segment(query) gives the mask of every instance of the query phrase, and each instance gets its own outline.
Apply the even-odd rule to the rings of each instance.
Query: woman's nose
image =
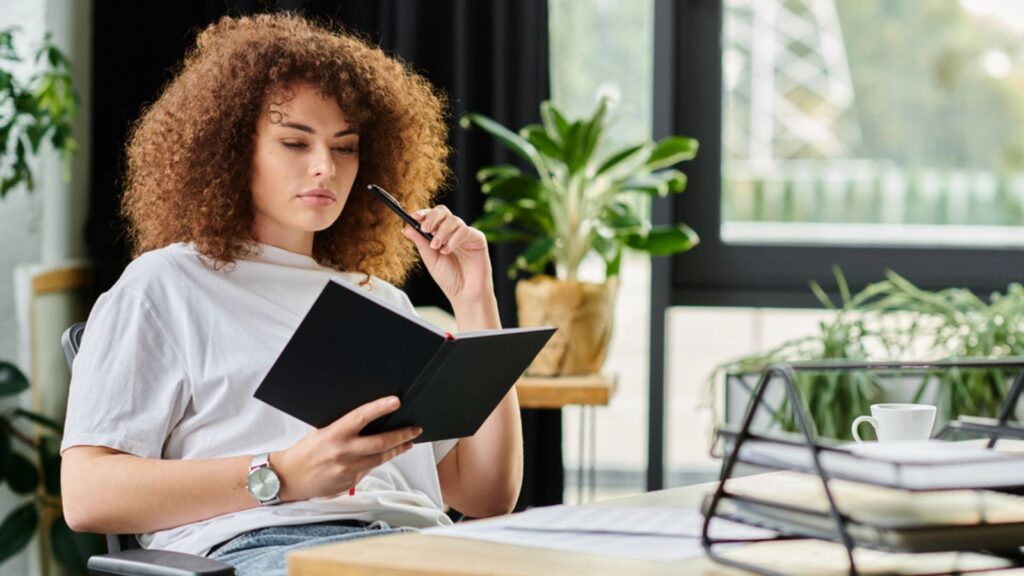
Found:
[[[331,150],[328,146],[327,148],[318,150],[314,153],[310,169],[312,175],[318,177],[325,176],[328,178],[334,178],[335,174],[335,165],[331,154]]]

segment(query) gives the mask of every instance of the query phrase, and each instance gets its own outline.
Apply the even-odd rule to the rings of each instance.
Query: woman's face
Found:
[[[270,98],[257,123],[252,168],[251,187],[254,209],[253,233],[257,241],[295,252],[311,255],[314,233],[326,229],[338,219],[350,192],[359,167],[358,145],[359,137],[352,129],[345,115],[334,99],[325,98],[312,86],[300,82],[289,86],[282,97]]]

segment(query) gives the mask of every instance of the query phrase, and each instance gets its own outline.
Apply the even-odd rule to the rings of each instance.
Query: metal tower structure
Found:
[[[745,163],[752,174],[764,174],[788,159],[827,159],[845,157],[860,140],[860,130],[853,113],[854,94],[839,21],[834,0],[725,0],[723,68],[725,101],[724,144],[728,157]]]

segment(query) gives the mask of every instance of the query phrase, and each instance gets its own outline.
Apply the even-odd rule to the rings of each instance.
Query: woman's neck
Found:
[[[312,257],[313,248],[314,232],[308,231],[280,230],[274,230],[255,225],[253,231],[253,235],[257,242],[265,244],[291,252]]]

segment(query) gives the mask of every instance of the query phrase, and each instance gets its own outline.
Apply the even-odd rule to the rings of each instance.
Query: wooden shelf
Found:
[[[548,377],[523,376],[516,384],[520,407],[525,408],[561,408],[567,405],[607,405],[615,391],[617,383],[617,376],[601,374]]]

